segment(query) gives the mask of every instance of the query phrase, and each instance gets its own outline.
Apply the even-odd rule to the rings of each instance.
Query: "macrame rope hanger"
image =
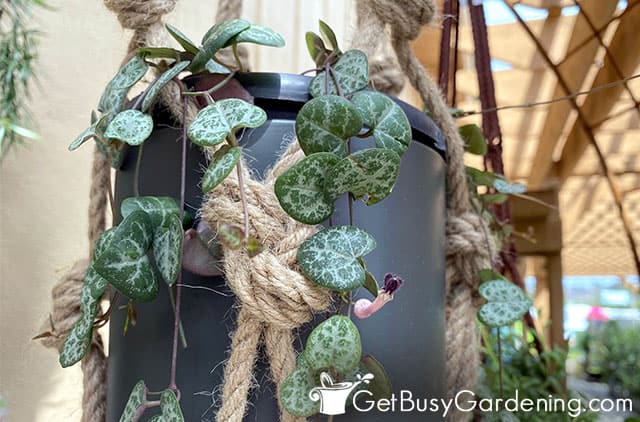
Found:
[[[475,327],[477,276],[478,269],[489,267],[490,253],[484,236],[486,225],[470,206],[463,160],[463,142],[440,91],[413,54],[410,44],[418,35],[422,27],[433,22],[436,12],[435,0],[357,0],[359,40],[377,39],[382,42],[356,45],[372,57],[371,78],[377,88],[390,93],[399,93],[406,76],[442,131],[446,141],[448,159],[446,171],[447,186],[446,259],[446,334],[447,394],[452,397],[456,391],[474,386],[478,363],[477,338]],[[265,251],[250,261],[241,252],[224,250],[226,280],[238,299],[239,311],[228,360],[225,368],[222,404],[217,416],[218,422],[240,422],[244,416],[259,342],[264,342],[274,384],[279,385],[295,366],[292,330],[309,321],[312,315],[330,306],[330,294],[302,277],[295,267],[295,254],[298,246],[318,229],[295,222],[282,211],[273,192],[274,179],[304,156],[294,141],[276,163],[264,182],[257,181],[245,170],[252,233],[267,246]],[[134,30],[128,53],[133,55],[137,46],[161,46],[163,38],[162,16],[172,11],[177,0],[104,0],[107,7],[116,13],[123,28]],[[79,316],[79,299],[82,280],[88,264],[83,259],[53,289],[53,311],[51,317],[55,335],[44,340],[47,346],[60,348],[64,337]],[[84,377],[83,422],[104,422],[106,405],[106,360],[100,337],[96,332],[91,348],[82,362]],[[107,193],[111,186],[109,163],[97,150],[94,155],[89,214],[90,220],[89,241],[92,246],[105,227],[107,206]],[[210,225],[220,221],[235,223],[240,219],[237,177],[231,176],[206,198],[201,211],[203,217]],[[191,103],[184,117],[178,86],[169,83],[161,93],[161,102],[185,125],[192,120],[198,109]],[[216,20],[220,21],[240,17],[242,0],[220,0]],[[281,421],[303,421],[281,410]],[[464,417],[455,413],[449,420],[460,420]]]

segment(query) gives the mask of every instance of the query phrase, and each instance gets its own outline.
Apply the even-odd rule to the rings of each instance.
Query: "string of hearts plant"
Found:
[[[205,35],[199,47],[173,26],[165,25],[168,31],[183,49],[142,47],[116,74],[108,84],[91,119],[91,125],[72,142],[68,149],[75,150],[91,138],[116,169],[121,165],[126,145],[138,147],[133,196],[122,201],[120,211],[122,222],[102,234],[96,243],[81,293],[81,316],[65,340],[60,357],[61,366],[68,367],[80,361],[90,345],[94,328],[105,323],[111,310],[97,316],[100,298],[109,290],[113,292],[111,304],[119,293],[129,299],[129,315],[134,317],[133,303],[151,301],[157,296],[162,279],[167,285],[173,299],[175,316],[171,371],[166,389],[151,393],[142,379],[135,385],[120,420],[136,422],[148,409],[161,408],[152,421],[183,421],[179,390],[176,381],[176,364],[180,333],[181,277],[184,255],[185,228],[193,231],[184,215],[186,150],[189,140],[199,146],[217,148],[216,152],[200,183],[205,193],[213,190],[236,168],[244,217],[244,228],[222,223],[216,230],[219,241],[231,248],[243,248],[250,257],[259,254],[263,247],[249,232],[249,216],[241,167],[243,148],[235,134],[239,129],[260,127],[266,120],[266,113],[257,106],[236,98],[213,101],[212,93],[229,82],[242,67],[237,50],[238,43],[253,43],[266,46],[283,47],[284,39],[273,30],[238,19],[215,24]],[[396,181],[402,156],[411,142],[411,127],[402,109],[385,95],[369,89],[367,56],[359,50],[341,52],[332,29],[320,21],[320,36],[308,32],[307,44],[317,67],[317,74],[310,83],[311,100],[304,105],[297,116],[295,129],[299,144],[306,157],[279,177],[275,185],[275,193],[283,209],[295,220],[313,225],[328,221],[329,225],[301,244],[297,256],[300,269],[311,281],[336,292],[341,304],[336,314],[318,325],[309,336],[296,368],[281,388],[280,399],[287,411],[295,415],[308,416],[318,412],[319,404],[308,399],[308,391],[317,384],[322,371],[335,380],[351,380],[363,369],[375,375],[375,384],[368,389],[382,396],[391,394],[391,386],[382,366],[371,356],[362,357],[360,335],[350,316],[367,318],[392,299],[402,280],[398,275],[386,274],[382,289],[367,270],[363,257],[376,248],[375,238],[353,224],[353,200],[363,200],[369,206],[381,201],[390,193]],[[188,127],[183,124],[182,137],[181,196],[179,202],[169,197],[139,197],[138,180],[143,146],[155,126],[151,112],[161,90],[169,83],[179,84],[185,117],[188,104],[196,96],[204,97],[207,104]],[[193,74],[213,73],[226,75],[219,84],[206,91],[190,92],[179,77],[186,72]],[[334,202],[346,193],[349,206],[349,225],[333,226]],[[130,89],[146,75],[152,66],[160,73],[132,103],[125,103]],[[352,302],[352,293],[363,286],[375,297]],[[233,50],[236,64],[225,63],[219,57],[220,50],[228,47]],[[358,139],[358,144],[371,143],[373,147],[352,151],[351,139]]]

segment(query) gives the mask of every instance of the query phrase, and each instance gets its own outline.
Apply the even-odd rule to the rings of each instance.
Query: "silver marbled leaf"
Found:
[[[365,199],[368,206],[380,201],[390,194],[398,175],[400,163],[400,157],[393,150],[373,148],[358,151],[338,162],[327,174],[324,192],[329,199],[334,200],[344,193],[349,192],[357,199]]]
[[[201,181],[203,192],[208,192],[212,190],[222,182],[226,178],[236,165],[242,154],[242,147],[232,147],[222,151],[222,154],[216,153],[216,156],[207,169]]]
[[[265,46],[280,47],[285,47],[285,41],[281,35],[270,28],[254,24],[251,24],[251,26],[230,39],[225,45],[225,47],[240,43],[251,43]]]
[[[478,312],[478,318],[486,325],[493,327],[507,326],[522,318],[524,314],[532,305],[531,301],[519,287],[507,280],[494,280],[482,283],[479,288],[479,293],[488,302],[482,306]]]
[[[357,328],[351,320],[351,319],[345,316],[337,315],[326,320],[317,326],[308,337],[303,356],[312,368],[317,371],[332,368],[339,373],[344,374],[357,367],[360,361],[362,349],[361,344],[360,335]]]
[[[295,128],[299,143],[304,152],[308,155],[319,152],[330,152],[344,158],[348,153],[347,142],[350,137],[356,135],[362,127],[362,120],[356,108],[350,101],[335,95],[328,95],[312,99],[303,106],[297,116]]]
[[[352,226],[336,226],[323,229],[302,243],[297,254],[298,263],[303,273],[310,279],[320,285],[335,291],[350,291],[362,286],[365,280],[365,271],[357,259],[368,254],[376,247],[376,241],[372,236],[362,229]]]
[[[215,25],[204,35],[202,42],[202,46],[192,60],[190,68],[194,73],[201,71],[209,60],[213,57],[216,52],[225,46],[229,40],[251,26],[250,22],[240,19],[234,19],[222,22]]]
[[[190,62],[188,61],[183,61],[176,64],[161,75],[158,78],[148,90],[142,102],[141,109],[144,112],[148,112],[162,89],[168,83],[181,72],[189,66]]]
[[[406,151],[412,139],[411,126],[407,117],[398,104],[397,104],[387,96],[381,93],[373,91],[365,91],[354,94],[351,100],[357,108],[360,113],[364,124],[372,130],[372,134],[376,142],[376,147],[390,149],[401,155]]]
[[[130,145],[135,146],[142,144],[152,133],[154,123],[151,116],[138,110],[131,109],[119,112],[109,124],[104,134],[106,138],[119,140]]]
[[[260,108],[240,99],[233,98],[218,101],[206,107],[199,112],[194,120],[189,126],[188,131],[188,135],[192,142],[202,146],[212,146],[223,142],[229,134],[242,127],[249,127],[254,128],[260,126],[265,122],[267,117],[265,112]]]
[[[136,384],[132,390],[129,397],[124,409],[118,422],[134,422],[134,417],[139,407],[143,405],[146,399],[146,386],[143,380],[139,380]]]
[[[330,94],[337,94],[348,95],[365,88],[369,83],[368,62],[367,57],[365,53],[359,50],[349,50],[343,54],[333,67],[333,74],[335,75],[335,82],[331,73],[329,76],[329,91],[326,90],[326,73],[323,71],[317,74],[312,81],[309,88],[310,94],[314,97]],[[336,89],[336,81],[341,90]]]
[[[333,201],[326,197],[324,189],[327,172],[341,159],[333,153],[321,152],[311,154],[279,176],[275,184],[275,193],[283,209],[293,218],[306,224],[318,224],[330,217],[334,209]]]

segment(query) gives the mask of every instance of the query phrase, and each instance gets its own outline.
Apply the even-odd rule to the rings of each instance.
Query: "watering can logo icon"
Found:
[[[320,401],[320,413],[326,415],[340,415],[344,414],[347,400],[350,394],[361,384],[368,384],[374,378],[373,374],[369,373],[363,376],[357,374],[357,381],[353,382],[343,382],[335,383],[328,373],[322,372],[320,376],[321,387],[314,387],[309,393],[309,397],[313,402]]]

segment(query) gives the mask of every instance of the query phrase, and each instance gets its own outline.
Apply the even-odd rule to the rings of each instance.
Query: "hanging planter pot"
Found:
[[[475,307],[471,290],[478,269],[487,267],[486,240],[476,235],[487,231],[484,222],[470,207],[463,161],[463,143],[439,92],[412,55],[409,42],[433,16],[434,3],[428,0],[411,15],[396,16],[393,2],[363,12],[379,28],[388,23],[398,61],[443,131],[444,136],[425,113],[370,88],[368,56],[361,50],[341,51],[331,28],[320,21],[320,35],[308,32],[306,40],[317,76],[243,72],[241,42],[281,48],[285,41],[273,30],[222,14],[198,46],[171,25],[165,27],[182,48],[137,47],[154,41],[160,18],[173,4],[154,5],[157,13],[143,20],[127,18],[148,15],[147,5],[129,7],[129,2],[108,2],[123,23],[135,28],[130,57],[106,87],[88,128],[69,145],[72,151],[93,137],[96,141],[91,194],[90,261],[78,263],[57,287],[50,332],[44,333],[45,342],[59,349],[63,368],[82,361],[85,391],[84,420],[213,420],[231,422],[247,420],[299,422],[315,414],[338,415],[345,420],[398,420],[440,420],[441,414],[424,412],[425,399],[441,398],[474,384],[477,361],[475,350]],[[104,217],[112,183],[109,165],[118,169],[112,206],[114,227],[105,230]],[[154,67],[157,76],[135,100],[125,102],[130,89]],[[96,329],[108,320],[110,326],[108,375],[104,349]],[[417,401],[398,408],[398,399],[409,394]],[[110,309],[100,314],[100,299],[110,298]],[[222,12],[240,13],[237,7],[221,7]],[[377,406],[384,399],[396,404]]]
[[[411,391],[414,397],[443,397],[445,384],[444,325],[444,150],[441,132],[425,114],[401,101],[395,100],[406,113],[411,124],[413,141],[402,159],[401,171],[392,193],[385,201],[371,206],[356,201],[353,212],[354,224],[372,234],[378,242],[378,248],[367,256],[367,270],[381,279],[388,268],[401,268],[405,284],[392,303],[368,319],[353,319],[361,334],[363,355],[370,355],[382,362],[397,395],[402,390]],[[181,405],[186,421],[213,420],[219,403],[215,402],[219,386],[223,384],[223,370],[230,346],[230,334],[234,329],[236,299],[226,286],[224,276],[200,276],[184,269],[181,318],[188,347],[179,349],[177,382],[181,392]],[[167,289],[162,288],[154,302],[136,304],[137,322],[126,335],[121,334],[128,314],[122,311],[113,313],[110,321],[108,421],[118,421],[135,382],[143,378],[149,390],[163,389],[171,362],[172,325],[174,317]],[[293,140],[296,118],[301,108],[309,99],[309,84],[312,78],[288,74],[249,73],[236,75],[237,80],[251,95],[255,104],[266,111],[267,121],[260,127],[246,130],[239,138],[253,172],[259,179],[276,162],[286,144]],[[139,195],[180,197],[181,145],[177,140],[181,134],[180,128],[175,128],[172,118],[158,107],[152,135],[147,139],[139,166]],[[275,387],[270,380],[268,364],[262,356],[258,361],[254,376],[257,385],[252,390],[245,420],[276,421],[279,413]],[[186,210],[194,215],[202,204],[201,180],[207,161],[201,149],[193,146],[187,150]],[[124,153],[124,159],[116,177],[115,200],[118,206],[124,199],[134,195],[136,165],[140,148],[130,147]],[[397,413],[360,412],[348,407],[346,420],[397,420]],[[343,197],[336,203],[333,225],[349,224],[348,201]],[[325,313],[300,329],[296,349],[301,349],[313,327],[325,319]],[[200,90],[209,88],[206,78],[186,80]],[[373,146],[374,138],[359,139],[354,151]],[[402,414],[403,420],[425,420],[425,413]],[[371,294],[362,289],[353,299],[371,298]],[[121,298],[116,306],[127,306],[126,298]]]

